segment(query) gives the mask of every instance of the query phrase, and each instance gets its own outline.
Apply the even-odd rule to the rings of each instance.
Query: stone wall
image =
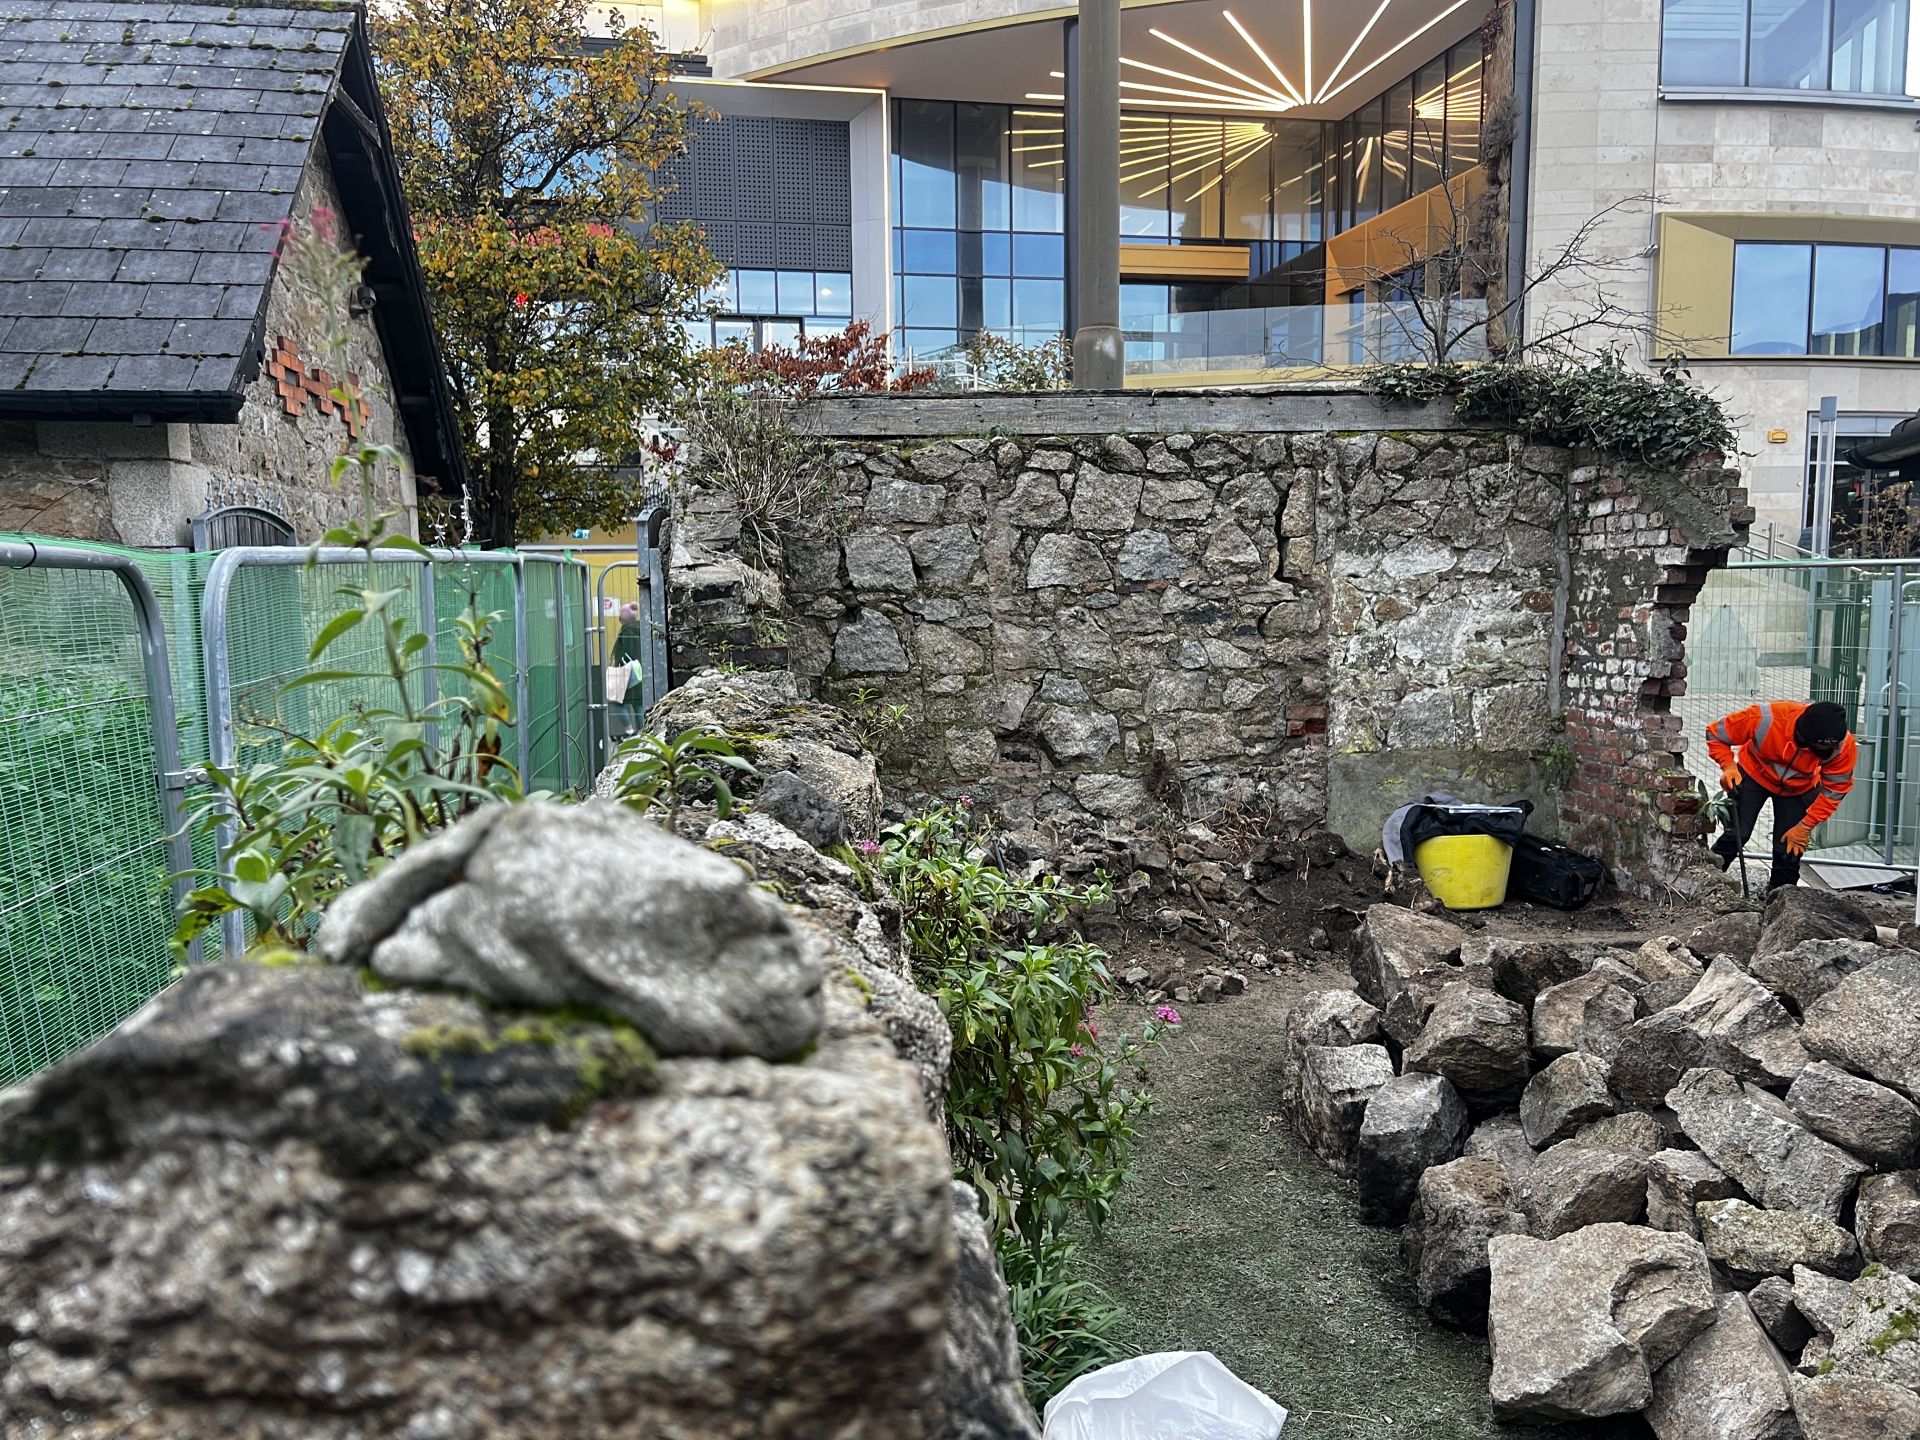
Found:
[[[1691,835],[1669,702],[1685,675],[1677,653],[1692,592],[1750,514],[1724,471],[1664,477],[1454,424],[1447,410],[1395,407],[1332,387],[1251,394],[846,399],[817,404],[810,419],[829,437],[848,511],[842,536],[795,547],[787,580],[785,646],[791,668],[829,698],[907,706],[912,728],[888,757],[895,786],[988,799],[1016,822],[1086,826],[1250,807],[1302,827],[1321,824],[1369,851],[1394,806],[1435,789],[1474,799],[1531,798],[1535,833],[1567,835],[1652,879],[1679,868],[1658,837]]]
[[[243,409],[234,424],[132,424],[110,421],[0,424],[0,530],[159,548],[186,545],[190,520],[211,508],[231,504],[257,504],[290,518],[301,542],[312,541],[359,510],[358,490],[332,486],[327,467],[351,440],[346,415],[308,395],[291,404],[265,365],[247,388]],[[341,317],[346,346],[330,365],[354,377],[365,408],[357,426],[361,439],[409,450],[376,328],[369,316]],[[264,339],[275,350],[283,338],[311,364],[322,364],[316,337],[308,334],[292,279],[280,269],[270,291]],[[318,206],[339,212],[338,197],[323,154],[315,153],[294,212],[305,224]],[[410,534],[417,528],[411,459],[403,471],[383,470],[376,499],[382,509],[403,512]]]

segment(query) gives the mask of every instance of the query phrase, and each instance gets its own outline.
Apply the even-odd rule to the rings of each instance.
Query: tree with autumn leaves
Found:
[[[694,229],[644,223],[660,191],[659,168],[689,143],[691,113],[668,94],[669,62],[643,27],[628,27],[617,10],[605,17],[610,39],[587,41],[590,20],[602,17],[582,0],[473,0],[456,6],[424,0],[395,0],[370,12],[395,154],[401,168],[474,478],[470,502],[475,541],[503,545],[534,534],[630,520],[638,500],[631,464],[649,454],[653,438],[646,419],[695,386],[698,366],[678,321],[702,313],[702,293],[719,273]]]

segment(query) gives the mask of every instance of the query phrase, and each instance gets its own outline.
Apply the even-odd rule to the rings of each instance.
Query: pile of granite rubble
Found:
[[[1794,888],[1775,892],[1763,913],[1719,916],[1687,936],[1650,939],[1636,949],[1483,935],[1385,904],[1370,909],[1352,942],[1353,989],[1310,993],[1287,1015],[1281,1083],[1290,1120],[1324,1163],[1355,1181],[1366,1219],[1403,1228],[1402,1249],[1420,1301],[1438,1323],[1489,1335],[1496,1413],[1576,1419],[1641,1414],[1660,1440],[1835,1440],[1920,1436],[1920,1021],[1920,952],[1881,943],[1871,917],[1841,896]]]

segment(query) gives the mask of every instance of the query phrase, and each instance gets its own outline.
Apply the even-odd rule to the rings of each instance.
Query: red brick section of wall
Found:
[[[1736,472],[1713,456],[1685,473],[1655,474],[1626,465],[1581,463],[1570,475],[1569,509],[1571,565],[1564,673],[1567,738],[1573,765],[1560,817],[1565,843],[1607,859],[1621,884],[1646,892],[1677,875],[1708,829],[1682,758],[1682,720],[1671,709],[1686,687],[1685,640],[1691,607],[1709,572],[1725,564],[1729,548],[1743,541],[1754,516]]]
[[[281,335],[267,361],[267,373],[274,381],[286,414],[299,417],[311,402],[317,405],[323,415],[339,415],[344,421],[350,437],[357,440],[371,417],[371,410],[362,396],[357,375],[348,374],[344,388],[351,398],[350,404],[343,407],[334,392],[337,387],[336,379],[323,369],[307,369],[293,340]]]

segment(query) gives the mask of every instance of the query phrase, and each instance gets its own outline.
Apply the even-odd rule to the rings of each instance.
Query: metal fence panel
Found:
[[[212,840],[188,841],[174,817],[194,766],[253,762],[276,756],[287,731],[315,732],[356,706],[394,703],[391,679],[337,680],[285,691],[286,683],[309,672],[309,648],[322,625],[351,601],[336,592],[368,584],[359,552],[311,552],[283,547],[184,555],[0,536],[0,1086],[18,1080],[110,1029],[169,982],[175,903],[191,869],[218,864]],[[434,561],[381,559],[373,584],[400,592],[395,603],[434,638],[432,656],[458,662],[457,620],[470,601],[494,619],[487,658],[515,692],[519,737],[545,730],[549,789],[584,778],[590,706],[585,566],[549,557],[531,566],[511,553],[438,552]],[[384,671],[379,632],[364,625],[331,647],[319,664],[328,670]],[[542,575],[555,606],[540,608],[546,639],[525,633],[522,567]],[[541,698],[554,708],[545,716],[528,708],[530,658],[541,643],[549,662]],[[419,706],[459,678],[417,679],[409,696]],[[237,926],[222,937],[229,952],[245,942]]]
[[[0,1085],[13,1082],[110,1029],[167,983],[176,874],[189,859],[177,836],[175,801],[180,774],[179,737],[160,594],[132,559],[85,547],[0,541]]]
[[[1688,641],[1688,692],[1675,708],[1687,719],[1689,769],[1709,787],[1717,785],[1717,769],[1705,754],[1704,726],[1735,709],[1776,700],[1828,700],[1845,707],[1860,749],[1854,787],[1832,819],[1818,830],[1808,860],[1827,883],[1842,886],[1885,880],[1895,871],[1912,871],[1920,857],[1920,742],[1914,705],[1920,674],[1920,565],[1896,562],[1762,560],[1741,562],[1711,575],[1692,610]],[[1771,848],[1765,820],[1749,846],[1749,855],[1762,858]]]

